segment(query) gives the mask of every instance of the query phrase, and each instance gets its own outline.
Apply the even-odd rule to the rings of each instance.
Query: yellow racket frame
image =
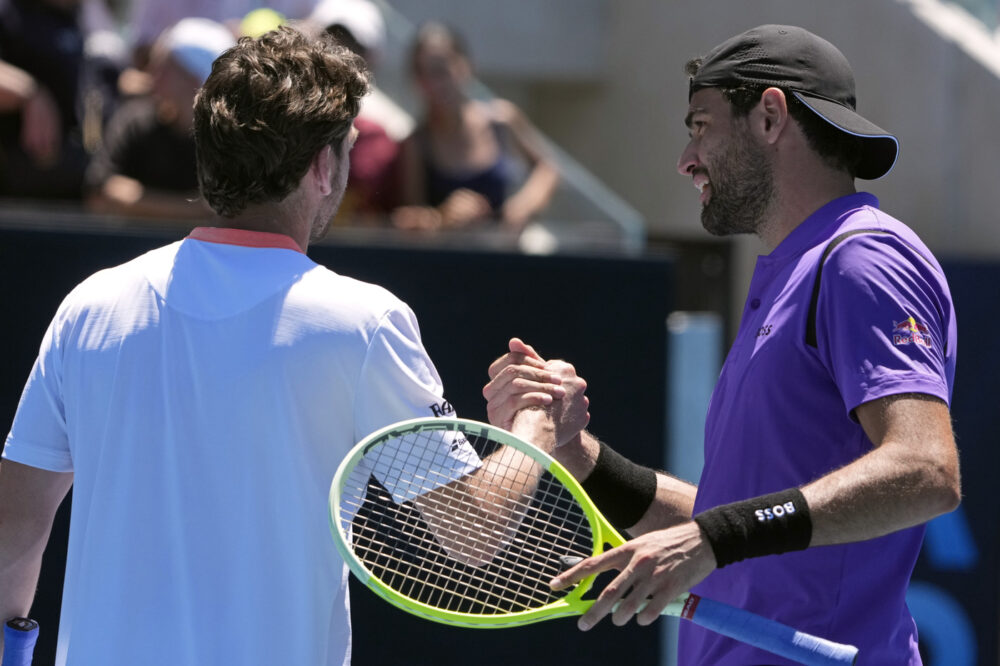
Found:
[[[560,463],[540,449],[507,431],[485,423],[461,418],[417,418],[393,424],[371,434],[356,445],[339,466],[332,483],[329,498],[330,527],[336,546],[353,574],[370,589],[387,601],[400,609],[436,622],[471,628],[498,628],[520,626],[556,618],[583,614],[594,601],[582,599],[594,582],[594,576],[583,579],[565,596],[538,608],[518,612],[483,615],[444,610],[417,601],[395,591],[374,576],[353,551],[343,531],[340,507],[340,497],[348,477],[359,461],[372,447],[401,435],[417,431],[435,431],[460,432],[473,437],[486,437],[524,453],[540,464],[567,488],[582,508],[590,524],[593,537],[593,556],[602,553],[606,546],[617,547],[626,541],[597,509],[578,482]],[[682,602],[677,600],[665,612],[676,615],[681,611]]]

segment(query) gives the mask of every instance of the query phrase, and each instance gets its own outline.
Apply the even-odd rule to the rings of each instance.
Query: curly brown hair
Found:
[[[296,189],[318,151],[331,144],[337,156],[359,110],[360,100],[370,89],[370,76],[364,61],[326,36],[311,38],[292,28],[285,26],[256,38],[245,37],[214,61],[212,72],[195,99],[194,124],[199,185],[203,197],[217,214],[231,219],[251,204],[282,200]]]

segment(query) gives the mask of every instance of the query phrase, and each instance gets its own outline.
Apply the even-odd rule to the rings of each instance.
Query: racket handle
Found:
[[[855,663],[859,650],[854,646],[837,643],[798,631],[790,627],[739,608],[691,594],[685,602],[681,616],[715,632],[809,666],[849,666]]]
[[[12,618],[5,623],[4,632],[3,658],[0,666],[31,666],[33,653],[38,634],[38,624],[33,620],[26,618]]]

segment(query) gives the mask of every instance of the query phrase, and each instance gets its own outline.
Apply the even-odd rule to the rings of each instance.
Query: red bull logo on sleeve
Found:
[[[917,321],[911,316],[900,322],[893,322],[892,337],[894,345],[898,346],[902,345],[915,344],[922,345],[928,348],[932,348],[932,340],[929,329],[925,324]]]

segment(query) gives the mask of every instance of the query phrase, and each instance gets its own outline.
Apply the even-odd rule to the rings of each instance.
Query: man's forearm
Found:
[[[813,516],[813,546],[861,541],[874,538],[923,523],[956,507],[960,497],[946,482],[935,479],[938,474],[933,465],[903,464],[896,455],[908,453],[908,448],[901,446],[885,445],[853,463],[804,487],[802,491],[808,502]]]
[[[646,510],[634,524],[625,528],[633,537],[657,529],[663,529],[680,523],[691,518],[697,486],[657,470],[655,492]],[[576,479],[585,481],[593,471],[600,453],[601,442],[588,432],[583,431],[578,442],[574,441],[555,450],[555,456]],[[627,487],[620,490],[623,495],[631,491]],[[621,501],[629,501],[624,496]]]
[[[33,601],[40,572],[44,542],[41,548],[28,553],[13,553],[9,547],[5,532],[0,529],[0,620],[4,621],[14,617],[27,617]]]
[[[873,450],[853,462],[818,479],[801,488],[813,515],[812,545],[825,545],[866,540],[919,524],[956,508],[961,498],[958,452],[954,440],[948,408],[942,401],[918,396],[894,396],[860,406],[855,412],[875,446]]]
[[[552,453],[553,457],[561,464],[578,480],[586,479],[593,469],[599,454],[600,442],[592,435],[585,430],[580,433],[579,439],[574,438],[568,443],[555,449]]]
[[[0,464],[0,620],[4,621],[12,617],[27,616],[34,598],[43,555],[48,540],[56,510],[72,484],[73,474],[50,472],[4,460]]]
[[[504,446],[485,459],[476,471],[448,484],[417,497],[414,502],[437,540],[453,559],[472,566],[483,566],[489,563],[517,530],[524,516],[524,508],[529,502],[545,469],[530,457],[511,447]],[[542,410],[524,410],[516,416],[511,432],[550,453],[556,447],[556,430],[551,418]]]
[[[660,471],[657,475],[657,485],[655,499],[641,519],[633,526],[626,529],[633,537],[652,531],[671,527],[691,519],[697,490],[697,486]]]

